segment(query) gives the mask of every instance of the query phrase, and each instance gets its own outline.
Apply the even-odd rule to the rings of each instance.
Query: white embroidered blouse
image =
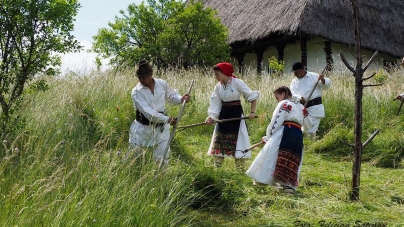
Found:
[[[312,124],[312,120],[308,112],[304,106],[297,101],[294,101],[287,99],[278,103],[273,113],[271,121],[267,128],[266,134],[266,138],[263,138],[263,140],[267,140],[276,132],[282,128],[284,121],[291,121],[296,123],[306,128],[310,128]]]
[[[217,120],[219,116],[222,106],[222,101],[225,102],[240,100],[241,95],[249,102],[259,99],[259,92],[251,90],[243,80],[236,78],[230,78],[226,86],[220,82],[215,85],[214,90],[211,96],[210,101],[210,105],[208,109],[208,116],[215,120]]]

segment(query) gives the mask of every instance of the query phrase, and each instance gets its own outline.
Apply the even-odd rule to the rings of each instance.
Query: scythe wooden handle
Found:
[[[241,152],[245,153],[249,152],[248,151],[253,149],[261,145],[262,144],[266,144],[262,141],[260,141],[260,142],[255,144]]]
[[[400,100],[401,102],[400,106],[396,115],[398,116],[402,108],[404,101],[404,100]]]
[[[174,137],[176,130],[181,118],[183,112],[185,108],[186,102],[186,101],[184,98],[181,109],[180,110],[179,115],[177,119],[177,121],[173,128],[171,134],[170,132],[170,137],[168,141],[167,145],[164,151],[163,156],[161,160],[159,165],[159,169],[161,169],[162,164],[164,161],[165,157],[167,153],[171,143]],[[190,93],[194,84],[194,80],[193,80],[187,94],[191,94]]]
[[[308,97],[304,105],[304,107],[306,107],[311,97],[314,92],[314,91],[316,88],[320,80],[320,77],[315,84]],[[326,64],[321,73],[321,74],[325,74],[324,73],[327,67],[327,64]]]
[[[216,121],[213,122],[215,123],[226,122],[240,120],[245,119],[249,119],[249,117],[242,117],[240,118],[236,118],[224,119]],[[184,126],[180,126],[177,128],[184,129],[197,126],[204,125],[208,125],[204,122],[200,123],[198,123]],[[256,118],[258,118],[258,116],[253,117]]]

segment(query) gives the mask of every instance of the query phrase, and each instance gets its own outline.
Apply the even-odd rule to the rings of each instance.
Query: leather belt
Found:
[[[223,102],[222,100],[222,106],[237,106],[241,105],[241,104],[240,100],[235,100],[237,101]]]
[[[295,122],[291,121],[286,121],[282,124],[284,125],[288,125],[289,129],[291,126],[298,128],[299,129],[301,129],[301,125]]]
[[[306,106],[306,108],[310,108],[309,107],[322,104],[322,100],[321,96],[316,98],[315,98],[311,100],[309,100]]]
[[[149,119],[148,119],[138,110],[136,110],[136,121],[137,121],[142,124],[145,125],[155,125],[156,127],[163,126],[164,126],[165,123],[158,123],[150,122]],[[161,113],[165,113],[163,112],[158,112]]]

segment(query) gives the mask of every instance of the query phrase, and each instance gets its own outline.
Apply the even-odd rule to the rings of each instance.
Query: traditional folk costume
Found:
[[[153,94],[149,88],[148,88],[139,83],[136,86],[132,91],[131,95],[136,113],[136,120],[131,124],[130,129],[129,142],[132,150],[141,146],[150,147],[154,147],[154,157],[156,161],[160,161],[164,154],[164,151],[167,145],[170,135],[170,130],[169,117],[165,115],[166,110],[165,106],[166,102],[173,104],[181,104],[181,97],[176,90],[172,89],[164,80],[154,78],[155,85]],[[170,148],[166,154],[164,161],[167,165],[170,151]]]
[[[239,118],[244,116],[242,106],[240,100],[241,95],[249,102],[251,102],[258,99],[259,95],[259,91],[253,91],[241,80],[232,75],[232,65],[231,68],[231,73],[224,73],[228,76],[231,76],[226,85],[221,82],[217,83],[210,99],[210,105],[208,109],[208,115],[214,120],[220,120],[234,118]],[[229,122],[217,123],[214,130],[210,146],[208,152],[208,156],[223,157],[229,157],[238,159],[243,158],[251,158],[251,151],[244,153],[242,152],[251,146],[248,135],[246,124],[244,120],[239,120]]]
[[[319,76],[318,74],[312,72],[306,71],[307,72],[305,76],[301,78],[294,78],[291,83],[290,87],[293,97],[299,100],[303,97],[307,100],[312,90],[316,83],[318,84],[315,89],[310,98],[306,107],[313,121],[313,124],[311,128],[305,128],[304,126],[304,131],[311,134],[315,136],[315,134],[319,127],[321,119],[325,117],[324,105],[322,103],[322,90],[328,89],[331,85],[331,80],[328,78],[324,78],[325,84],[320,81],[317,83]]]
[[[295,191],[298,185],[299,176],[300,172],[303,155],[303,138],[301,126],[310,128],[312,121],[306,109],[297,101],[292,101],[288,99],[279,102],[273,113],[271,121],[267,128],[266,135],[262,139],[266,143],[255,159],[246,173],[249,176],[256,182],[269,185],[281,184],[284,188],[288,187]]]

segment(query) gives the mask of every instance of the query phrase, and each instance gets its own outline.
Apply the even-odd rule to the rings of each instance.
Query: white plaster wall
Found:
[[[354,46],[350,46],[341,44],[333,43],[332,46],[333,57],[334,61],[335,69],[339,71],[348,72],[348,70],[345,66],[341,59],[340,53],[343,53],[344,56],[351,66],[354,67],[356,66],[356,60],[354,56]],[[397,62],[399,59],[383,53],[378,53],[378,54],[372,63],[367,71],[369,72],[372,71],[377,71],[381,68],[383,67],[383,61]],[[367,63],[374,53],[374,51],[371,51],[366,49],[362,49],[361,52],[363,60],[363,66]]]
[[[325,45],[324,43],[325,39],[317,37],[308,41],[307,46],[307,55],[308,60],[307,64],[308,70],[320,73],[325,65],[325,58],[326,58],[324,50]],[[340,53],[343,53],[348,62],[354,67],[356,63],[354,56],[354,46],[345,45],[332,42],[331,44],[333,60],[334,60],[334,71],[339,72],[350,73],[341,60]],[[288,44],[284,51],[285,73],[288,73],[293,63],[301,60],[300,43],[295,43],[293,44]],[[381,67],[383,67],[383,61],[397,62],[399,59],[390,56],[386,54],[379,53],[369,68],[369,71],[376,71]],[[244,58],[244,65],[246,66],[246,70],[256,72],[257,58],[255,53],[247,53]],[[268,60],[273,56],[277,57],[278,56],[276,48],[270,45],[264,53],[263,64],[264,75],[267,74],[267,68],[269,64]],[[362,52],[364,64],[370,59],[374,52],[362,48]],[[237,59],[232,59],[233,64],[237,66]]]

